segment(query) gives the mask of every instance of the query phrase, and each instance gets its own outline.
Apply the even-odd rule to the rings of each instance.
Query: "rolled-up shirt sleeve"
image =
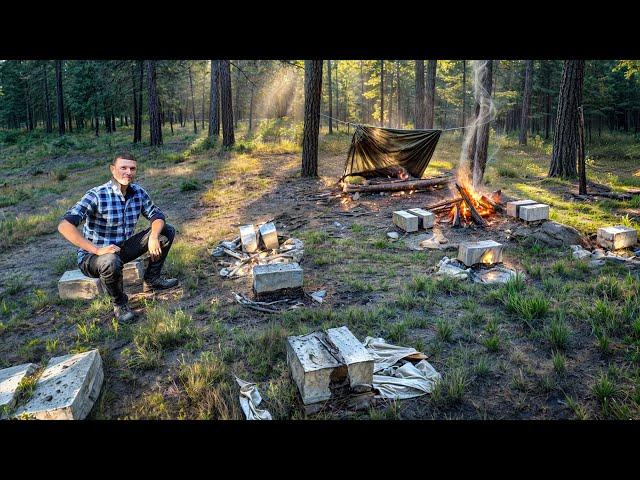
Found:
[[[81,222],[85,220],[88,215],[96,211],[98,204],[98,198],[94,191],[88,191],[82,198],[82,199],[66,212],[63,218],[77,227]]]
[[[155,205],[146,191],[142,188],[140,188],[142,200],[142,215],[146,218],[152,223],[154,220],[159,219],[165,220],[165,216],[159,207]]]

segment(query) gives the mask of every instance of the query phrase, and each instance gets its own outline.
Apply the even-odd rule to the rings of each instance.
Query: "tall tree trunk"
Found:
[[[461,126],[464,127],[465,125],[466,117],[466,60],[463,60],[463,65],[462,69],[463,69],[462,92],[462,113]],[[464,129],[461,129],[462,135],[464,135]]]
[[[73,133],[72,121],[72,117],[70,108],[68,107],[67,106],[67,111],[68,127],[69,133]]]
[[[316,177],[318,174],[318,141],[320,117],[320,108],[322,84],[322,72],[323,60],[305,60],[305,97],[303,138],[302,153],[302,171],[301,173],[303,177]]]
[[[201,127],[204,132],[205,124],[205,81],[206,77],[204,77],[202,83],[202,102],[201,107],[202,105],[201,112]]]
[[[48,85],[48,81],[47,62],[45,61],[42,65],[42,70],[44,90],[45,104],[46,118],[45,116],[46,123],[45,121],[46,128],[45,126],[46,133],[52,133],[52,120],[50,102],[49,92]]]
[[[240,65],[240,60],[236,60],[237,64],[237,67],[235,67],[235,85],[234,118],[234,123],[235,129],[237,129],[238,123],[240,116],[240,84],[241,86],[240,77],[240,69],[238,68]]]
[[[519,145],[527,145],[527,137],[529,122],[532,87],[533,75],[533,60],[525,60],[525,79],[523,97],[521,119],[520,126]]]
[[[157,91],[156,64],[156,60],[147,60],[147,82],[148,86],[149,108],[150,140],[150,146],[159,146],[163,144],[159,101]]]
[[[197,125],[195,111],[195,105],[194,94],[192,76],[191,66],[189,65],[188,69],[191,98],[192,108],[192,112],[194,131],[197,135]]]
[[[139,60],[139,75],[138,98],[138,142],[142,142],[142,125],[144,108],[143,107],[144,76],[145,64],[145,60]]]
[[[576,149],[578,141],[578,108],[582,103],[582,92],[585,60],[565,60],[563,70],[555,125],[553,150],[549,173],[550,177],[572,178],[576,176]]]
[[[426,98],[425,113],[426,111],[425,126],[426,129],[433,129],[435,112],[435,88],[436,80],[437,60],[429,60],[427,65],[426,82]]]
[[[380,109],[380,123],[381,127],[384,127],[384,60],[381,60],[380,87],[381,106]]]
[[[137,143],[139,141],[138,136],[138,124],[139,108],[137,96],[136,77],[134,63],[131,66],[131,75],[133,98],[133,106],[134,110],[133,117],[133,122],[134,130],[133,143]]]
[[[396,60],[396,84],[397,106],[397,128],[400,129],[401,127],[401,100],[400,77],[400,60]]]
[[[486,60],[485,67],[480,70],[479,80],[481,84],[476,144],[474,155],[473,182],[474,187],[478,187],[482,183],[488,155],[488,147],[490,126],[489,122],[491,118],[491,101],[493,60]]]
[[[365,123],[365,106],[364,85],[364,81],[363,62],[364,61],[360,60],[360,114],[359,119],[360,117],[360,122]]]
[[[235,142],[234,134],[233,111],[232,96],[231,83],[230,64],[230,60],[220,60],[220,77],[222,130],[223,136],[223,146],[228,147],[232,146]]]
[[[327,77],[328,99],[328,133],[331,134],[333,133],[333,100],[332,93],[333,89],[332,80],[332,69],[331,60],[327,60]]]
[[[545,84],[545,91],[546,89],[545,98],[545,139],[548,140],[550,135],[551,119],[551,107],[552,99],[550,91],[551,85],[551,75],[550,66],[547,60],[545,63],[546,67]]]
[[[56,85],[57,107],[57,116],[59,135],[64,135],[65,133],[64,103],[63,96],[62,69],[62,60],[55,60],[56,80]]]
[[[336,118],[339,118],[339,111],[340,113],[339,106],[339,95],[340,89],[339,91],[338,74],[338,63],[337,59],[334,63],[335,73],[334,78],[335,76],[334,82],[335,80],[335,110]],[[339,121],[336,125],[336,130],[339,131]]]
[[[28,131],[34,131],[34,125],[33,112],[31,104],[30,86],[28,78],[25,82],[25,95],[26,105],[27,119],[26,126]]]
[[[249,111],[249,115],[248,132],[252,132],[252,128],[253,110],[254,92],[254,88],[255,87],[251,86],[250,97]]]
[[[424,64],[424,60],[416,60],[415,63],[415,129],[425,129],[425,94]]]
[[[219,80],[220,64],[219,60],[211,60],[210,97],[209,126],[208,137],[213,140],[217,139],[219,137],[220,129],[220,99]]]
[[[585,144],[584,123],[583,108],[581,105],[578,109],[578,158],[579,187],[579,195],[587,195],[586,179],[585,156]]]

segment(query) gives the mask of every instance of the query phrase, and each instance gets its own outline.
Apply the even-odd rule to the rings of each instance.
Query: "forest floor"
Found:
[[[425,206],[450,195],[445,189],[406,195],[363,195],[357,200],[327,195],[342,173],[350,138],[345,132],[321,136],[318,180],[300,179],[300,149],[294,135],[261,133],[251,138],[240,128],[237,145],[230,151],[208,147],[204,134],[191,134],[187,128],[165,133],[164,149],[130,145],[131,131],[125,127],[110,135],[72,134],[62,137],[40,133],[15,135],[0,146],[0,369],[25,362],[45,363],[53,356],[99,348],[105,366],[105,381],[92,419],[135,418],[242,418],[234,376],[257,383],[266,407],[276,419],[304,418],[286,363],[285,337],[345,324],[361,340],[368,335],[421,350],[443,378],[432,394],[399,402],[377,401],[367,412],[322,411],[312,418],[410,419],[507,419],[640,418],[640,277],[623,266],[608,264],[593,271],[586,262],[573,259],[569,248],[551,248],[527,241],[505,240],[504,262],[526,275],[501,287],[434,278],[431,270],[448,251],[411,249],[411,234],[393,242],[387,236],[393,210]],[[75,249],[55,231],[60,218],[88,189],[109,180],[108,161],[121,147],[131,149],[140,156],[138,179],[179,232],[166,263],[167,273],[180,279],[180,287],[160,294],[131,293],[131,304],[139,316],[131,326],[115,323],[107,296],[91,301],[61,301],[57,295],[57,281],[65,270],[75,269]],[[212,245],[236,237],[239,225],[275,218],[281,234],[304,240],[305,291],[327,290],[326,302],[318,304],[305,299],[305,307],[274,315],[253,311],[236,304],[232,291],[250,296],[251,278],[221,279],[219,263],[210,254]],[[510,137],[495,137],[486,175],[487,190],[501,189],[508,198],[533,198],[551,205],[551,218],[591,235],[601,226],[623,223],[639,228],[640,199],[575,201],[575,183],[546,178],[551,146],[535,137],[523,149]],[[633,140],[616,136],[592,144],[587,168],[591,178],[615,191],[640,187],[640,155]],[[458,161],[461,137],[450,133],[442,138],[425,175],[454,170]],[[454,233],[442,226],[445,236],[473,239],[493,238],[507,226],[498,218],[495,229],[464,229]],[[141,218],[138,230],[149,225]]]

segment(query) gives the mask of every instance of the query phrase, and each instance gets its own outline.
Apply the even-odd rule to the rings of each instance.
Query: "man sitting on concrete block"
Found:
[[[70,242],[78,248],[77,259],[80,270],[87,276],[101,279],[114,302],[114,312],[118,320],[123,323],[133,321],[134,315],[128,305],[128,298],[124,291],[123,278],[123,265],[149,252],[150,261],[144,276],[143,287],[145,291],[170,288],[178,285],[178,280],[161,278],[161,270],[175,236],[175,228],[165,222],[165,215],[152,201],[147,192],[134,182],[137,166],[136,158],[130,152],[122,152],[113,159],[110,166],[112,177],[110,181],[88,191],[81,200],[65,214],[58,227],[58,231]],[[134,229],[141,214],[150,221],[150,227],[134,235]],[[82,221],[86,221],[81,234],[76,228]]]

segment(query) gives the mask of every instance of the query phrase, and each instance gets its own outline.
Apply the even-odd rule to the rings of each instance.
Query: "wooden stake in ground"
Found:
[[[456,187],[465,202],[470,209],[472,218],[477,224],[485,228],[488,224],[484,219],[477,211],[473,205],[470,198],[464,190],[456,183]]]
[[[584,127],[583,105],[578,108],[578,150],[577,154],[578,158],[579,190],[579,195],[587,195],[585,161],[585,150]]]

